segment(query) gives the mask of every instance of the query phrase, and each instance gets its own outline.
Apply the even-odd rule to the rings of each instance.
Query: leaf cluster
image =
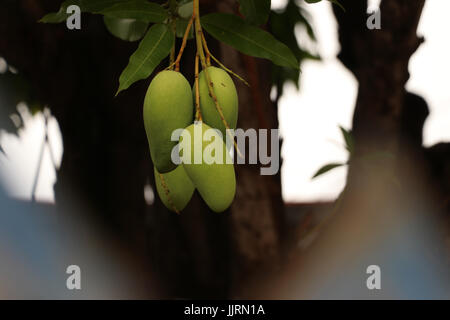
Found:
[[[120,76],[117,94],[128,88],[137,81],[147,78],[155,69],[170,53],[177,37],[183,37],[190,18],[192,14],[192,0],[170,0],[162,5],[155,2],[144,0],[64,0],[61,5],[59,11],[45,15],[39,22],[46,23],[60,23],[66,20],[69,16],[66,9],[71,5],[78,5],[82,12],[102,15],[107,29],[115,36],[123,40],[132,41],[140,41],[137,49],[130,58],[128,64]],[[238,0],[241,16],[221,13],[212,13],[201,17],[202,26],[206,32],[219,41],[229,45],[244,54],[251,56],[271,60],[276,67],[273,82],[279,86],[289,80],[297,82],[299,73],[299,62],[306,58],[319,58],[303,50],[298,46],[294,32],[298,23],[302,23],[307,27],[309,36],[314,39],[314,34],[303,12],[294,1],[289,1],[288,7],[282,12],[271,12],[271,0]],[[263,27],[268,23],[272,34]],[[191,33],[188,38],[193,38]]]

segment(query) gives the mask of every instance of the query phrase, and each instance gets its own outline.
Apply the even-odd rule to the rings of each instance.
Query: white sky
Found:
[[[21,112],[25,122],[25,130],[20,130],[18,139],[15,135],[5,134],[1,134],[1,144],[7,155],[0,154],[0,181],[5,181],[9,191],[12,196],[24,199],[30,199],[34,180],[37,171],[38,161],[44,137],[44,117],[42,113],[32,116],[27,112]],[[53,167],[48,148],[46,148],[44,154],[40,176],[36,191],[36,199],[39,201],[54,202],[53,185],[56,181],[56,175]],[[58,167],[61,161],[63,148],[62,144],[62,140],[57,121],[53,117],[49,122],[49,139],[53,149],[56,159],[55,160]]]
[[[357,89],[355,79],[335,58],[339,48],[336,26],[329,3],[326,1],[308,6],[319,41],[318,50],[324,59],[320,62],[307,62],[302,67],[302,84],[299,92],[291,85],[286,86],[284,95],[280,102],[279,112],[281,133],[284,138],[282,153],[284,160],[282,171],[284,200],[291,202],[304,202],[335,199],[345,184],[346,168],[337,169],[313,181],[310,179],[318,168],[329,162],[345,162],[347,158],[338,126],[350,127]],[[447,87],[450,68],[450,46],[448,34],[450,22],[446,15],[450,10],[450,1],[436,0],[427,0],[418,33],[426,35],[426,42],[413,57],[410,64],[411,78],[408,84],[408,89],[423,96],[429,104],[431,113],[426,123],[424,138],[426,146],[442,141],[450,141],[450,91]],[[20,132],[19,138],[3,133],[0,138],[1,144],[8,156],[0,155],[0,181],[6,181],[10,194],[16,197],[29,199],[35,174],[41,145],[44,136],[43,115],[39,114],[34,117],[24,114],[26,121],[26,128]],[[56,179],[48,150],[46,150],[36,196],[39,201],[53,201],[53,185]],[[57,122],[53,119],[49,123],[50,138],[59,166],[63,148]],[[272,0],[273,7],[281,7],[286,0]],[[299,36],[303,33],[298,29]]]

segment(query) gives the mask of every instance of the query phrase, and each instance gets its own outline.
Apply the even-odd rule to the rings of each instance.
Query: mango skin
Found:
[[[166,173],[175,169],[177,165],[172,162],[171,157],[171,151],[178,141],[171,141],[171,136],[173,131],[180,128],[184,128],[193,122],[194,112],[193,98],[190,85],[186,79],[181,73],[173,71],[163,71],[156,75],[150,84],[145,97],[143,114],[145,127],[150,149],[151,157],[155,166],[160,173]]]
[[[223,164],[214,163],[208,164],[203,161],[201,164],[194,164],[194,141],[197,140],[197,143],[201,143],[202,152],[212,142],[204,139],[203,135],[205,131],[212,128],[202,122],[196,122],[185,129],[190,135],[191,140],[186,143],[190,143],[191,155],[184,154],[184,149],[182,157],[184,169],[203,199],[211,210],[217,212],[223,212],[231,205],[234,199],[236,191],[236,180],[234,166],[228,153],[225,145],[219,134],[215,132],[214,140],[219,141],[222,147],[223,160]],[[195,127],[201,126],[202,132],[202,138],[194,136]],[[180,136],[180,146],[184,143],[185,135]]]
[[[184,209],[189,202],[195,190],[195,188],[192,182],[187,175],[183,167],[184,166],[178,166],[176,169],[168,173],[162,174],[166,188],[163,186],[160,175],[155,166],[154,171],[155,181],[157,192],[161,200],[166,207],[170,210],[178,213]],[[166,190],[167,188],[168,194],[167,196]]]
[[[235,129],[237,124],[238,116],[238,95],[233,81],[226,71],[216,67],[208,67],[207,69],[210,78],[213,84],[214,91],[218,102],[222,110],[225,119],[230,129]],[[209,94],[205,69],[199,75],[199,83],[200,105],[203,121],[210,126],[220,130],[225,139],[226,129],[217,110],[213,99]],[[195,96],[195,83],[194,85],[193,91]]]

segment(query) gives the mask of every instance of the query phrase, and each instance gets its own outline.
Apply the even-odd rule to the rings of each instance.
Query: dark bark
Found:
[[[37,24],[37,20],[48,12],[58,11],[59,0],[38,1],[5,1],[0,11],[0,54],[23,75],[38,94],[38,99],[48,106],[57,119],[62,133],[64,148],[62,163],[58,171],[55,189],[56,202],[62,214],[70,203],[81,202],[113,233],[117,235],[133,250],[148,258],[161,281],[167,297],[230,297],[245,276],[277,256],[279,245],[279,228],[282,224],[283,214],[280,176],[261,177],[257,166],[237,167],[238,191],[236,199],[229,212],[217,214],[210,212],[197,194],[180,217],[167,211],[156,196],[155,205],[147,206],[142,192],[147,181],[153,184],[152,167],[142,120],[142,104],[149,80],[139,82],[114,99],[119,76],[136,46],[114,38],[107,32],[98,16],[83,15],[82,31],[68,31],[64,24],[56,25]],[[221,47],[210,40],[216,56],[235,71],[250,80],[251,89],[237,83],[240,100],[240,126],[244,128],[278,128],[276,105],[270,101],[270,64],[264,61],[246,58],[225,46]],[[202,1],[202,10],[235,10],[234,1]],[[193,49],[188,49],[183,58],[182,68],[192,82]]]
[[[408,66],[410,59],[424,40],[417,35],[417,29],[424,5],[426,0],[382,0],[380,6],[382,21],[382,30],[370,30],[365,28],[366,14],[366,1],[355,2],[346,0],[341,2],[348,10],[343,14],[338,8],[334,9],[339,26],[339,37],[342,47],[339,58],[358,80],[359,90],[353,118],[353,133],[355,141],[355,153],[351,156],[346,187],[336,213],[336,218],[329,222],[328,230],[343,230],[345,223],[363,218],[366,223],[357,234],[365,233],[369,235],[379,231],[392,223],[391,219],[424,218],[427,223],[445,225],[446,218],[443,214],[448,213],[449,189],[446,182],[450,160],[448,149],[444,143],[429,149],[423,148],[422,141],[424,123],[429,113],[428,105],[422,97],[406,91],[405,86],[409,78]],[[435,235],[441,235],[439,227],[434,227]],[[442,237],[436,245],[445,245]],[[446,261],[445,255],[440,262]]]
[[[435,159],[434,176],[448,177],[448,148],[443,144],[424,152],[422,145],[422,133],[424,122],[428,114],[427,104],[422,98],[405,90],[405,85],[409,77],[408,68],[409,60],[423,40],[417,36],[417,28],[425,0],[381,0],[382,30],[370,30],[366,28],[367,12],[367,1],[339,0],[346,10],[333,6],[339,27],[339,40],[341,44],[340,60],[355,76],[359,84],[359,89],[353,119],[354,152],[351,156],[345,190],[335,204],[331,214],[315,232],[309,235],[316,237],[314,243],[294,257],[286,267],[273,274],[274,278],[266,284],[261,279],[271,278],[266,274],[256,278],[251,289],[244,293],[244,297],[283,298],[293,299],[314,298],[333,298],[354,299],[391,298],[397,294],[406,296],[411,292],[402,292],[400,287],[373,295],[363,289],[365,278],[360,276],[370,264],[381,263],[383,268],[411,270],[406,258],[397,256],[410,251],[423,259],[444,266],[443,270],[448,270],[444,237],[439,228],[442,224],[440,190],[448,189],[448,182],[441,181],[443,186],[437,186],[428,174],[428,159]],[[432,274],[438,281],[447,279],[445,274]],[[431,293],[418,290],[415,294],[426,297]],[[423,274],[415,271],[418,278]]]
[[[366,1],[343,1],[343,5],[349,9],[344,13],[338,8],[334,9],[339,25],[339,37],[342,47],[339,58],[343,63],[357,78],[359,85],[359,92],[354,114],[353,127],[356,143],[356,155],[368,153],[373,148],[378,149],[382,145],[383,149],[397,153],[401,128],[401,119],[405,106],[405,85],[409,77],[408,69],[409,59],[423,40],[417,36],[417,28],[425,0],[405,1],[381,1],[381,30],[369,30],[366,26],[366,16],[367,5]]]
[[[348,175],[347,194],[369,189],[371,183],[380,183],[378,173],[391,175],[404,158],[399,156],[405,151],[420,150],[423,124],[428,112],[426,104],[421,106],[414,102],[421,99],[406,92],[405,85],[409,77],[408,69],[409,59],[423,40],[417,36],[417,28],[425,0],[409,1],[381,1],[381,30],[369,30],[366,26],[366,16],[367,5],[366,1],[343,1],[343,5],[348,9],[345,13],[335,8],[335,14],[339,24],[339,37],[342,47],[339,58],[358,80],[359,90],[353,120],[353,133],[355,140],[355,151],[352,157]],[[393,156],[378,162],[378,170],[364,164],[368,156],[382,152],[388,153]],[[386,183],[386,195],[391,194],[393,183]],[[415,104],[418,108],[409,108],[407,104]],[[404,131],[412,128],[414,132]],[[405,142],[409,147],[405,148]]]
[[[405,217],[414,212],[433,221],[444,213],[449,190],[445,187],[445,170],[450,158],[443,152],[435,152],[438,148],[424,149],[422,143],[423,127],[429,112],[427,104],[423,98],[406,91],[405,86],[409,78],[408,65],[411,57],[425,39],[417,36],[417,29],[424,5],[426,0],[383,0],[380,6],[382,21],[382,30],[370,30],[365,28],[366,14],[366,1],[356,2],[347,0],[341,3],[348,9],[345,14],[338,9],[334,9],[339,26],[339,37],[342,47],[339,58],[356,77],[359,84],[359,90],[353,118],[353,133],[355,141],[355,151],[351,158],[345,191],[334,221],[330,221],[330,225],[335,224],[335,230],[339,228],[339,224],[362,216],[369,221],[370,229],[376,230],[388,222],[389,216]],[[442,177],[437,177],[436,172],[440,172]]]

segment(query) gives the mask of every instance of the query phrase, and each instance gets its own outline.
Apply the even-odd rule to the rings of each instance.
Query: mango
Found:
[[[155,167],[154,172],[157,192],[164,205],[170,210],[178,213],[184,209],[192,197],[195,188],[192,182],[187,175],[183,167],[179,165],[176,169],[168,173],[160,174]]]
[[[178,141],[171,141],[172,131],[184,128],[193,122],[194,112],[193,98],[190,85],[186,79],[181,73],[173,71],[163,71],[156,75],[150,84],[145,97],[143,114],[145,127],[150,149],[151,157],[156,168],[161,173],[166,173],[175,169],[177,165],[172,162],[171,157],[171,151]]]
[[[234,199],[236,191],[236,180],[234,166],[225,144],[217,130],[210,127],[202,122],[196,122],[185,129],[180,138],[180,154],[184,169],[203,199],[212,211],[219,212],[223,212],[230,206]]]
[[[207,70],[214,89],[217,100],[221,108],[225,119],[230,129],[235,129],[237,124],[238,116],[238,97],[235,85],[228,73],[221,69],[216,67],[208,67]],[[225,140],[226,128],[216,108],[213,98],[210,96],[205,71],[204,69],[199,75],[199,85],[200,105],[203,121],[211,127],[219,129]],[[195,83],[194,85],[193,91],[195,96]]]

